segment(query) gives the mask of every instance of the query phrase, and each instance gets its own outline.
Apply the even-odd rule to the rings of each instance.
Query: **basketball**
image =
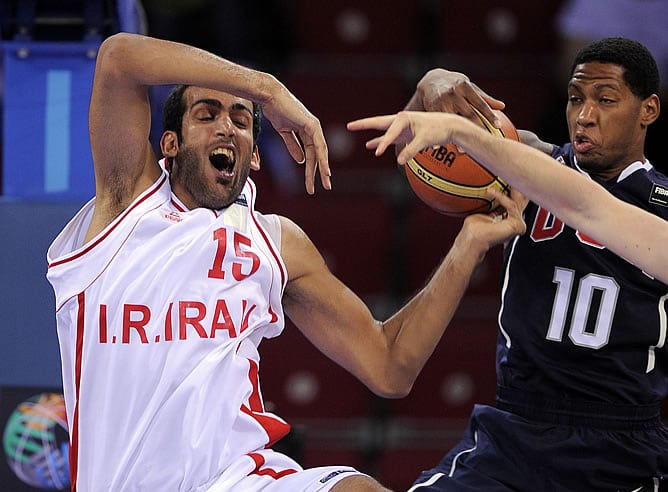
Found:
[[[423,202],[439,213],[450,216],[463,217],[473,213],[484,213],[493,211],[498,205],[497,201],[488,196],[486,190],[491,187],[496,188],[508,194],[509,186],[500,178],[492,173],[464,152],[458,150],[455,145],[449,144],[444,146],[425,148],[408,161],[404,167],[410,187]],[[501,122],[500,128],[496,128],[480,113],[474,109],[485,127],[489,132],[500,137],[519,140],[519,136],[513,123],[502,111],[494,110]]]

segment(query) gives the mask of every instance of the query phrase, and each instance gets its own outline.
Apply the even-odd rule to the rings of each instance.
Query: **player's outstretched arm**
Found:
[[[282,239],[281,252],[286,264],[289,278],[283,298],[286,314],[314,345],[329,357],[353,374],[377,394],[386,397],[400,397],[406,395],[437,344],[453,316],[475,269],[490,248],[524,232],[525,226],[522,219],[523,199],[518,196],[511,198],[504,195],[499,201],[508,212],[505,218],[497,215],[477,214],[467,217],[449,252],[425,287],[394,315],[382,322],[375,319],[363,301],[330,272],[319,252],[303,231],[288,219],[282,218]]]
[[[380,156],[390,144],[401,143],[406,145],[396,159],[403,164],[417,151],[430,145],[455,143],[486,167],[523,193],[531,200],[548,209],[572,227],[578,229],[663,282],[668,282],[668,257],[663,253],[662,245],[668,244],[668,224],[660,218],[616,198],[594,182],[578,172],[559,164],[544,153],[521,143],[495,137],[456,115],[415,112],[403,112],[398,114],[368,118],[348,123],[349,130],[377,129],[385,133],[371,140],[366,145]]]

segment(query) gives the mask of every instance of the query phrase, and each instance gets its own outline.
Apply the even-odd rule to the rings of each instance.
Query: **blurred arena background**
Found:
[[[60,371],[52,292],[45,279],[47,246],[67,220],[94,192],[86,124],[88,98],[97,45],[107,36],[122,29],[185,42],[275,74],[321,121],[329,144],[334,190],[308,197],[303,188],[303,172],[290,159],[271,127],[264,128],[260,144],[263,170],[252,175],[260,188],[258,209],[285,214],[301,225],[323,252],[332,270],[367,302],[379,319],[394,311],[420,286],[449,248],[461,221],[438,215],[416,199],[389,155],[377,160],[363,147],[367,135],[347,133],[345,122],[360,117],[402,110],[421,75],[436,65],[466,73],[485,90],[506,102],[506,113],[519,128],[533,129],[547,141],[565,141],[563,67],[559,59],[567,41],[557,22],[569,0],[449,1],[295,0],[162,0],[76,1],[0,0],[0,102],[3,113],[0,170],[0,229],[4,241],[0,258],[0,430],[3,436],[3,457],[0,461],[0,490],[69,489],[62,476],[62,438],[26,433],[35,415],[51,415],[38,425],[57,430],[64,424],[43,409],[59,405]],[[338,463],[354,465],[397,490],[406,490],[422,469],[430,468],[459,438],[473,404],[494,402],[495,376],[494,362],[501,250],[488,254],[452,323],[408,398],[397,400],[378,399],[351,376],[316,351],[289,322],[281,337],[263,342],[261,378],[266,405],[293,425],[293,432],[280,444],[305,466]],[[665,151],[650,142],[649,158],[659,167],[665,164]],[[161,102],[169,87],[154,90],[157,143]]]

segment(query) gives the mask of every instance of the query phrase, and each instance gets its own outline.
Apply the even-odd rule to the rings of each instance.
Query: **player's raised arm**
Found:
[[[111,193],[122,207],[145,188],[158,171],[148,141],[150,114],[146,87],[151,85],[174,84],[195,85],[228,92],[261,104],[266,117],[283,138],[290,153],[296,162],[306,162],[306,188],[313,193],[316,170],[320,170],[323,187],[330,188],[327,148],[319,121],[289,91],[285,86],[269,74],[241,66],[200,49],[178,43],[125,33],[120,33],[107,38],[102,44],[98,57],[90,109],[90,135],[96,175],[96,191],[99,197]]]

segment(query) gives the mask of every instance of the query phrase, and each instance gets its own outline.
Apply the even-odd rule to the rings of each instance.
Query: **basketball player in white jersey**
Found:
[[[96,178],[96,194],[62,231],[50,248],[48,277],[54,288],[70,436],[70,466],[73,491],[103,491],[372,491],[385,490],[377,481],[347,466],[332,466],[304,470],[288,456],[272,451],[271,446],[289,431],[288,423],[265,410],[258,378],[258,346],[263,338],[280,335],[286,314],[321,351],[355,375],[375,393],[388,398],[406,395],[449,322],[475,268],[489,248],[523,231],[522,197],[500,199],[508,213],[504,221],[484,214],[467,219],[451,250],[425,288],[391,318],[383,322],[375,320],[364,303],[328,270],[322,256],[302,230],[289,219],[255,211],[256,189],[248,174],[260,161],[256,140],[259,129],[259,104],[296,161],[305,161],[306,189],[312,194],[317,169],[325,189],[331,188],[326,146],[319,122],[276,78],[181,44],[123,33],[106,39],[99,50],[90,108],[90,138]],[[159,163],[149,142],[150,110],[146,87],[159,84],[180,84],[167,101],[161,149],[166,159]]]

